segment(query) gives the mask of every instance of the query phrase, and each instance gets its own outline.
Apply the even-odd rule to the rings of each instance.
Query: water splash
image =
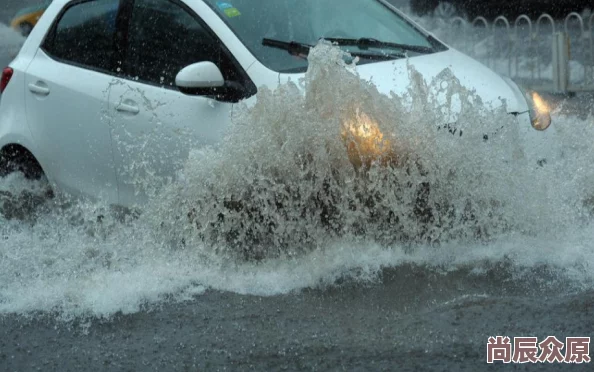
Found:
[[[13,29],[6,25],[0,23],[0,44],[2,47],[2,56],[0,56],[0,63],[2,67],[7,66],[10,61],[17,55],[25,40],[25,38],[19,33]]]
[[[99,203],[80,202],[57,204],[28,223],[0,218],[0,313],[16,312],[31,315],[48,311],[66,320],[82,317],[109,317],[118,312],[136,312],[161,301],[183,301],[211,289],[247,294],[272,295],[308,288],[323,288],[345,279],[361,282],[376,282],[384,269],[415,265],[435,273],[466,272],[470,281],[477,275],[486,275],[503,261],[520,282],[542,265],[557,276],[571,281],[574,288],[592,288],[594,256],[587,198],[591,195],[593,118],[555,117],[563,152],[558,158],[539,159],[524,151],[517,123],[504,109],[487,110],[473,92],[465,89],[448,70],[429,83],[411,68],[411,85],[406,96],[380,95],[372,84],[359,79],[353,66],[345,64],[339,50],[322,45],[312,53],[310,69],[303,83],[289,83],[274,91],[261,89],[255,104],[241,108],[234,118],[234,125],[219,148],[195,150],[188,160],[181,179],[163,190],[137,218],[122,216]],[[362,143],[345,131],[353,120],[376,127],[384,135],[376,145],[385,152],[366,154],[359,151]],[[0,181],[0,186],[14,189],[21,181],[13,177]],[[444,117],[456,122],[445,128],[437,125]],[[492,281],[493,288],[507,284],[507,278]],[[544,285],[552,284],[549,275]]]
[[[486,108],[476,94],[462,86],[448,69],[428,83],[410,66],[409,71],[411,85],[406,96],[380,94],[373,84],[360,79],[352,65],[347,65],[339,49],[321,43],[310,55],[311,65],[302,83],[289,83],[274,91],[261,89],[254,106],[240,109],[234,120],[235,124],[220,149],[195,151],[185,169],[184,181],[169,188],[159,211],[150,214],[162,217],[167,209],[186,212],[165,225],[165,231],[175,231],[180,222],[189,225],[178,238],[191,246],[200,243],[214,246],[218,252],[260,259],[285,255],[292,256],[323,247],[340,237],[355,241],[370,241],[383,245],[485,240],[513,232],[536,234],[545,226],[571,226],[580,218],[573,210],[583,195],[568,195],[559,175],[567,172],[566,167],[552,163],[544,167],[524,154],[517,120],[502,107],[494,111]],[[445,127],[439,127],[444,117],[453,121]],[[361,133],[352,136],[354,125]]]

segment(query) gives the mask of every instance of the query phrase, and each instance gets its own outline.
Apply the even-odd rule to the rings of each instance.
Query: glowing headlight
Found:
[[[356,109],[349,118],[343,120],[342,137],[346,145],[349,159],[353,165],[357,168],[374,160],[380,159],[390,153],[391,147],[390,141],[386,139],[381,131],[377,122],[366,114]]]
[[[526,99],[530,107],[530,111],[529,111],[531,123],[533,128],[537,130],[542,131],[546,130],[551,124],[552,120],[550,114],[550,107],[546,102],[538,93],[534,92],[525,92]]]

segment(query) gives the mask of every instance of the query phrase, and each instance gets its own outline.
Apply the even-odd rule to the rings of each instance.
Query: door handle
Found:
[[[45,96],[49,95],[50,91],[50,90],[45,84],[41,82],[36,82],[38,83],[30,83],[28,86],[30,91],[35,94]]]
[[[134,104],[128,103],[121,103],[116,106],[116,110],[119,112],[129,113],[134,114],[138,114],[140,111],[139,107]]]

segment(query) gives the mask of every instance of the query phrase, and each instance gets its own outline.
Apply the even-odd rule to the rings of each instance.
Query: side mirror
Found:
[[[182,90],[192,90],[204,88],[211,88],[224,87],[225,81],[219,68],[212,62],[198,62],[182,69],[176,76],[176,86]]]
[[[181,92],[188,95],[196,95],[209,97],[216,100],[224,102],[237,102],[256,93],[255,85],[252,89],[249,85],[246,87],[241,83],[234,81],[225,81],[220,69],[212,62],[200,62],[188,66],[182,69],[176,76],[176,85]]]

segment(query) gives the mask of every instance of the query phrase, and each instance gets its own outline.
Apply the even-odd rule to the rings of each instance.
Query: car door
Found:
[[[26,71],[25,83],[27,118],[40,156],[45,159],[46,173],[52,182],[67,191],[103,198],[109,203],[117,203],[117,187],[110,129],[106,112],[108,105],[108,86],[115,72],[116,49],[115,45],[116,23],[120,0],[87,0],[73,2],[61,12]]]
[[[112,134],[121,204],[127,206],[145,202],[149,196],[174,178],[177,171],[184,166],[190,150],[217,143],[222,137],[230,122],[233,99],[182,93],[175,85],[176,74],[183,68],[196,62],[211,61],[218,66],[226,80],[237,82],[256,91],[246,75],[219,40],[195,13],[178,1],[168,0],[135,0],[130,14],[124,63],[122,67],[125,78],[113,80],[110,97],[110,110],[113,115]]]

